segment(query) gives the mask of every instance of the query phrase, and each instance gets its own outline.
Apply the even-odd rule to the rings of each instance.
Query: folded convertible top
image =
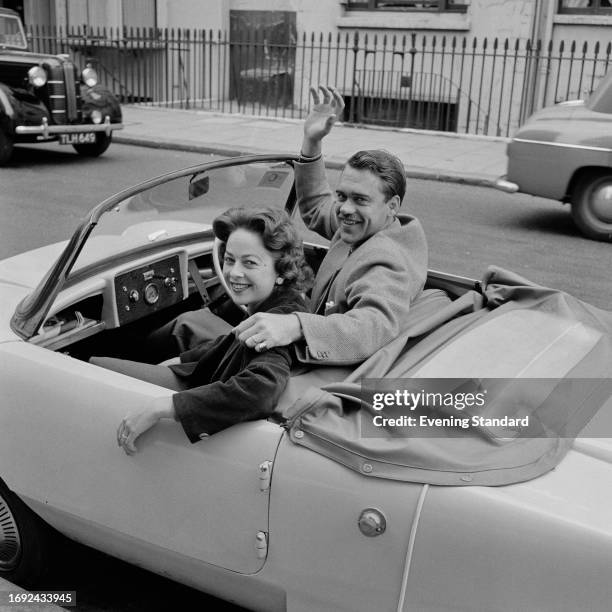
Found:
[[[367,476],[440,485],[503,485],[532,479],[556,467],[572,445],[575,438],[599,410],[612,415],[612,313],[595,308],[567,294],[536,285],[508,271],[490,267],[483,281],[485,305],[477,309],[465,307],[478,301],[470,293],[436,311],[432,317],[449,321],[437,327],[421,320],[347,376],[344,381],[308,387],[285,412],[291,440]],[[388,392],[395,387],[419,392],[425,388],[452,393],[462,390],[490,392],[486,403],[457,412],[456,406],[437,406],[435,414],[429,409],[403,410],[405,414],[440,426],[414,427],[371,426],[375,417],[386,413],[372,404],[372,388]],[[489,427],[488,423],[505,416],[527,418],[528,427]],[[460,416],[476,423],[465,428],[455,426]],[[429,326],[435,330],[423,336]],[[402,411],[390,412],[395,418]]]

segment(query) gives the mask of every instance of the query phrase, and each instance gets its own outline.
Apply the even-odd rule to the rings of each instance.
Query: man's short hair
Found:
[[[406,178],[404,166],[398,157],[385,150],[379,149],[375,150],[365,150],[359,151],[352,155],[347,162],[347,165],[356,169],[366,169],[379,177],[383,183],[383,192],[387,200],[398,194],[401,203],[406,191]]]

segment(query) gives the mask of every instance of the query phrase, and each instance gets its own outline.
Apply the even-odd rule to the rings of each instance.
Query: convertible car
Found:
[[[179,424],[167,420],[137,439],[137,454],[128,457],[116,444],[116,428],[128,410],[172,391],[88,363],[93,354],[148,360],[143,337],[181,312],[205,306],[232,322],[243,315],[224,293],[210,221],[229,206],[285,206],[297,222],[292,156],[268,155],[215,161],[160,176],[107,199],[90,212],[69,240],[0,261],[0,386],[0,577],[33,587],[53,558],[60,534],[170,578],[252,609],[266,612],[456,610],[609,610],[612,599],[612,442],[612,315],[566,294],[538,286],[502,268],[490,267],[479,281],[431,271],[424,292],[413,304],[402,334],[363,363],[296,370],[271,419],[241,423],[191,445]],[[309,263],[316,269],[328,245],[302,225]]]

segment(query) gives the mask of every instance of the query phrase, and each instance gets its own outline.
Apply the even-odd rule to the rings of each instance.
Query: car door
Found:
[[[0,343],[0,384],[5,398],[0,416],[0,478],[58,530],[94,547],[149,567],[149,559],[197,560],[245,574],[257,572],[265,562],[268,525],[268,467],[274,456],[283,431],[279,426],[265,420],[238,425],[191,445],[178,422],[164,420],[137,439],[138,453],[129,457],[116,443],[116,428],[127,411],[172,391],[24,342]]]

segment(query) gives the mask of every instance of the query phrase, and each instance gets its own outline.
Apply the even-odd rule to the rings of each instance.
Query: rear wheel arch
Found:
[[[576,169],[570,179],[568,183],[563,201],[567,203],[571,203],[576,191],[576,187],[581,181],[585,175],[591,176],[599,172],[612,171],[612,168],[604,166],[585,166]]]
[[[583,168],[573,176],[568,192],[572,216],[578,228],[585,236],[597,240],[612,242],[612,168],[603,166]]]

